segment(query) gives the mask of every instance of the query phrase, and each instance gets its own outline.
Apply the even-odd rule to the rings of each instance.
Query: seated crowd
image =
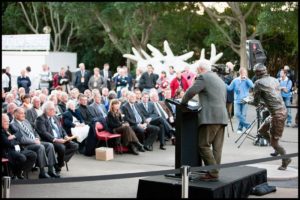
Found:
[[[40,88],[32,90],[22,87],[2,90],[2,121],[1,146],[4,150],[1,156],[8,158],[11,166],[13,176],[20,179],[24,179],[23,172],[27,172],[35,166],[39,169],[39,178],[59,178],[61,169],[72,157],[77,152],[90,156],[94,155],[98,144],[95,128],[96,123],[100,122],[103,126],[105,131],[121,134],[120,144],[126,146],[132,154],[139,156],[139,152],[152,151],[154,142],[159,141],[159,150],[166,150],[166,141],[171,140],[173,145],[175,144],[175,121],[176,115],[174,105],[169,104],[165,99],[181,96],[188,87],[181,88],[181,81],[184,77],[173,71],[174,75],[172,80],[167,80],[166,72],[161,73],[161,77],[153,73],[153,68],[150,64],[147,71],[134,79],[129,74],[126,67],[119,68],[117,73],[113,75],[97,68],[94,69],[94,75],[86,76],[89,72],[85,70],[84,63],[79,64],[81,71],[76,72],[74,86],[63,87],[59,86],[50,89],[49,84],[41,84]],[[176,88],[170,88],[170,81],[177,81]],[[103,68],[108,70],[107,64]],[[110,78],[103,77],[110,74]],[[21,76],[26,76],[23,71]]]

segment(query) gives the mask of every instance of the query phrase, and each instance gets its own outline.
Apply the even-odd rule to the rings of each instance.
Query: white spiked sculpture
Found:
[[[145,60],[141,55],[135,48],[132,48],[133,54],[124,54],[123,57],[130,59],[137,62],[137,67],[142,69],[144,72],[146,69],[148,64],[151,64],[154,68],[154,72],[158,74],[162,71],[168,72],[168,67],[173,66],[176,71],[183,71],[186,66],[189,66],[191,71],[196,72],[196,68],[201,64],[212,65],[214,64],[222,57],[223,53],[216,54],[216,48],[214,44],[211,44],[211,54],[209,60],[205,59],[205,50],[202,48],[201,53],[200,59],[192,64],[184,62],[193,56],[194,52],[192,51],[179,56],[174,56],[174,55],[167,41],[164,41],[164,51],[167,55],[164,55],[156,48],[149,44],[146,45],[151,52],[152,57],[143,50],[140,51],[145,58]]]

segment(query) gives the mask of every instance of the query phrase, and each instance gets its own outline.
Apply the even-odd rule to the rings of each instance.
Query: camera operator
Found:
[[[227,87],[227,92],[232,91],[234,91],[234,112],[239,121],[237,132],[239,134],[243,133],[243,128],[244,128],[248,129],[250,125],[251,124],[246,121],[247,105],[242,101],[245,97],[249,96],[249,91],[254,85],[252,81],[247,77],[247,71],[244,67],[240,67],[239,73],[240,73],[239,77],[235,78],[228,87],[228,84]]]
[[[217,75],[227,84],[225,85],[230,85],[234,78],[234,70],[233,70],[235,65],[230,62],[228,62],[224,65],[225,64],[216,64],[212,66],[212,71],[217,73]],[[227,91],[226,100],[226,107],[228,114],[229,119],[231,119],[233,115],[233,110],[234,92],[232,91]]]
[[[226,104],[227,111],[229,116],[227,117],[232,118],[233,110],[234,94],[234,92],[232,91],[227,91],[227,95]],[[226,65],[226,69],[228,69],[228,73],[225,75],[223,79],[226,84],[229,85],[230,85],[234,78],[234,72],[233,70],[234,66],[231,62],[227,62]]]
[[[281,92],[278,81],[274,78],[267,74],[267,70],[265,66],[261,63],[257,63],[254,67],[254,69],[257,79],[254,86],[254,101],[249,103],[257,106],[260,102],[261,99],[269,111],[271,115],[269,118],[267,118],[258,131],[263,137],[265,137],[274,149],[275,153],[279,153],[281,155],[285,155],[286,153],[285,149],[281,146],[280,146],[278,142],[283,133],[285,121],[287,117],[287,111],[283,100],[281,94]],[[286,170],[287,166],[291,161],[290,157],[282,159],[282,165],[277,169],[282,170]]]

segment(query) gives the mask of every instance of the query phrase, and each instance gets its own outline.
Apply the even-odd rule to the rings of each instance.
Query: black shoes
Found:
[[[34,166],[31,170],[32,172],[37,171],[38,171],[38,167],[36,166]]]
[[[131,151],[134,155],[139,155],[138,149],[136,147],[132,142],[129,146],[129,147]]]
[[[51,177],[56,178],[60,178],[60,175],[59,175],[54,172],[48,172],[48,175]]]
[[[153,147],[150,145],[146,145],[145,144],[144,149],[148,151],[153,151]]]
[[[143,152],[145,152],[145,150],[142,144],[138,143],[136,143],[136,144],[138,151]]]
[[[56,173],[60,173],[61,172],[61,168],[63,167],[59,167],[56,163],[54,166]]]
[[[171,137],[172,145],[176,145],[176,140],[174,136],[172,139]]]
[[[40,179],[47,178],[51,178],[51,176],[48,176],[50,175],[46,172],[42,173],[40,173],[39,176]]]
[[[17,179],[22,180],[26,178],[21,174],[19,175],[15,175],[10,178],[13,180],[19,180]]]
[[[163,146],[165,145],[160,145],[160,149],[162,150],[166,150],[167,149]]]
[[[269,154],[274,157],[279,155],[280,154],[276,151],[272,153]]]

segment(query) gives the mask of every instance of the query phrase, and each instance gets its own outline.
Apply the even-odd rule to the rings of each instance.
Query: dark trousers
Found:
[[[20,152],[14,151],[9,151],[8,154],[8,158],[10,163],[12,167],[13,174],[16,175],[20,175],[20,174],[22,170],[27,171],[31,170],[31,169],[35,163],[37,158],[37,154],[33,151],[29,150],[24,150]]]
[[[153,119],[152,119],[150,123],[152,125],[158,126],[160,129],[159,133],[158,131],[158,136],[160,143],[160,145],[164,145],[165,143],[165,137],[167,134],[169,138],[171,137],[170,132],[171,128],[172,128],[168,122],[164,119],[160,117],[158,117]]]
[[[142,142],[145,146],[152,145],[155,141],[157,137],[158,133],[160,129],[159,127],[152,125],[148,124],[146,129],[144,129],[138,126],[139,125],[133,126],[132,127],[132,128],[136,134],[141,144]]]
[[[71,157],[75,154],[79,147],[80,146],[76,143],[71,141],[68,142],[63,144],[58,143],[54,143],[54,146],[55,150],[57,153],[58,166],[61,167],[65,166],[64,165],[64,161],[67,162],[71,159]]]

